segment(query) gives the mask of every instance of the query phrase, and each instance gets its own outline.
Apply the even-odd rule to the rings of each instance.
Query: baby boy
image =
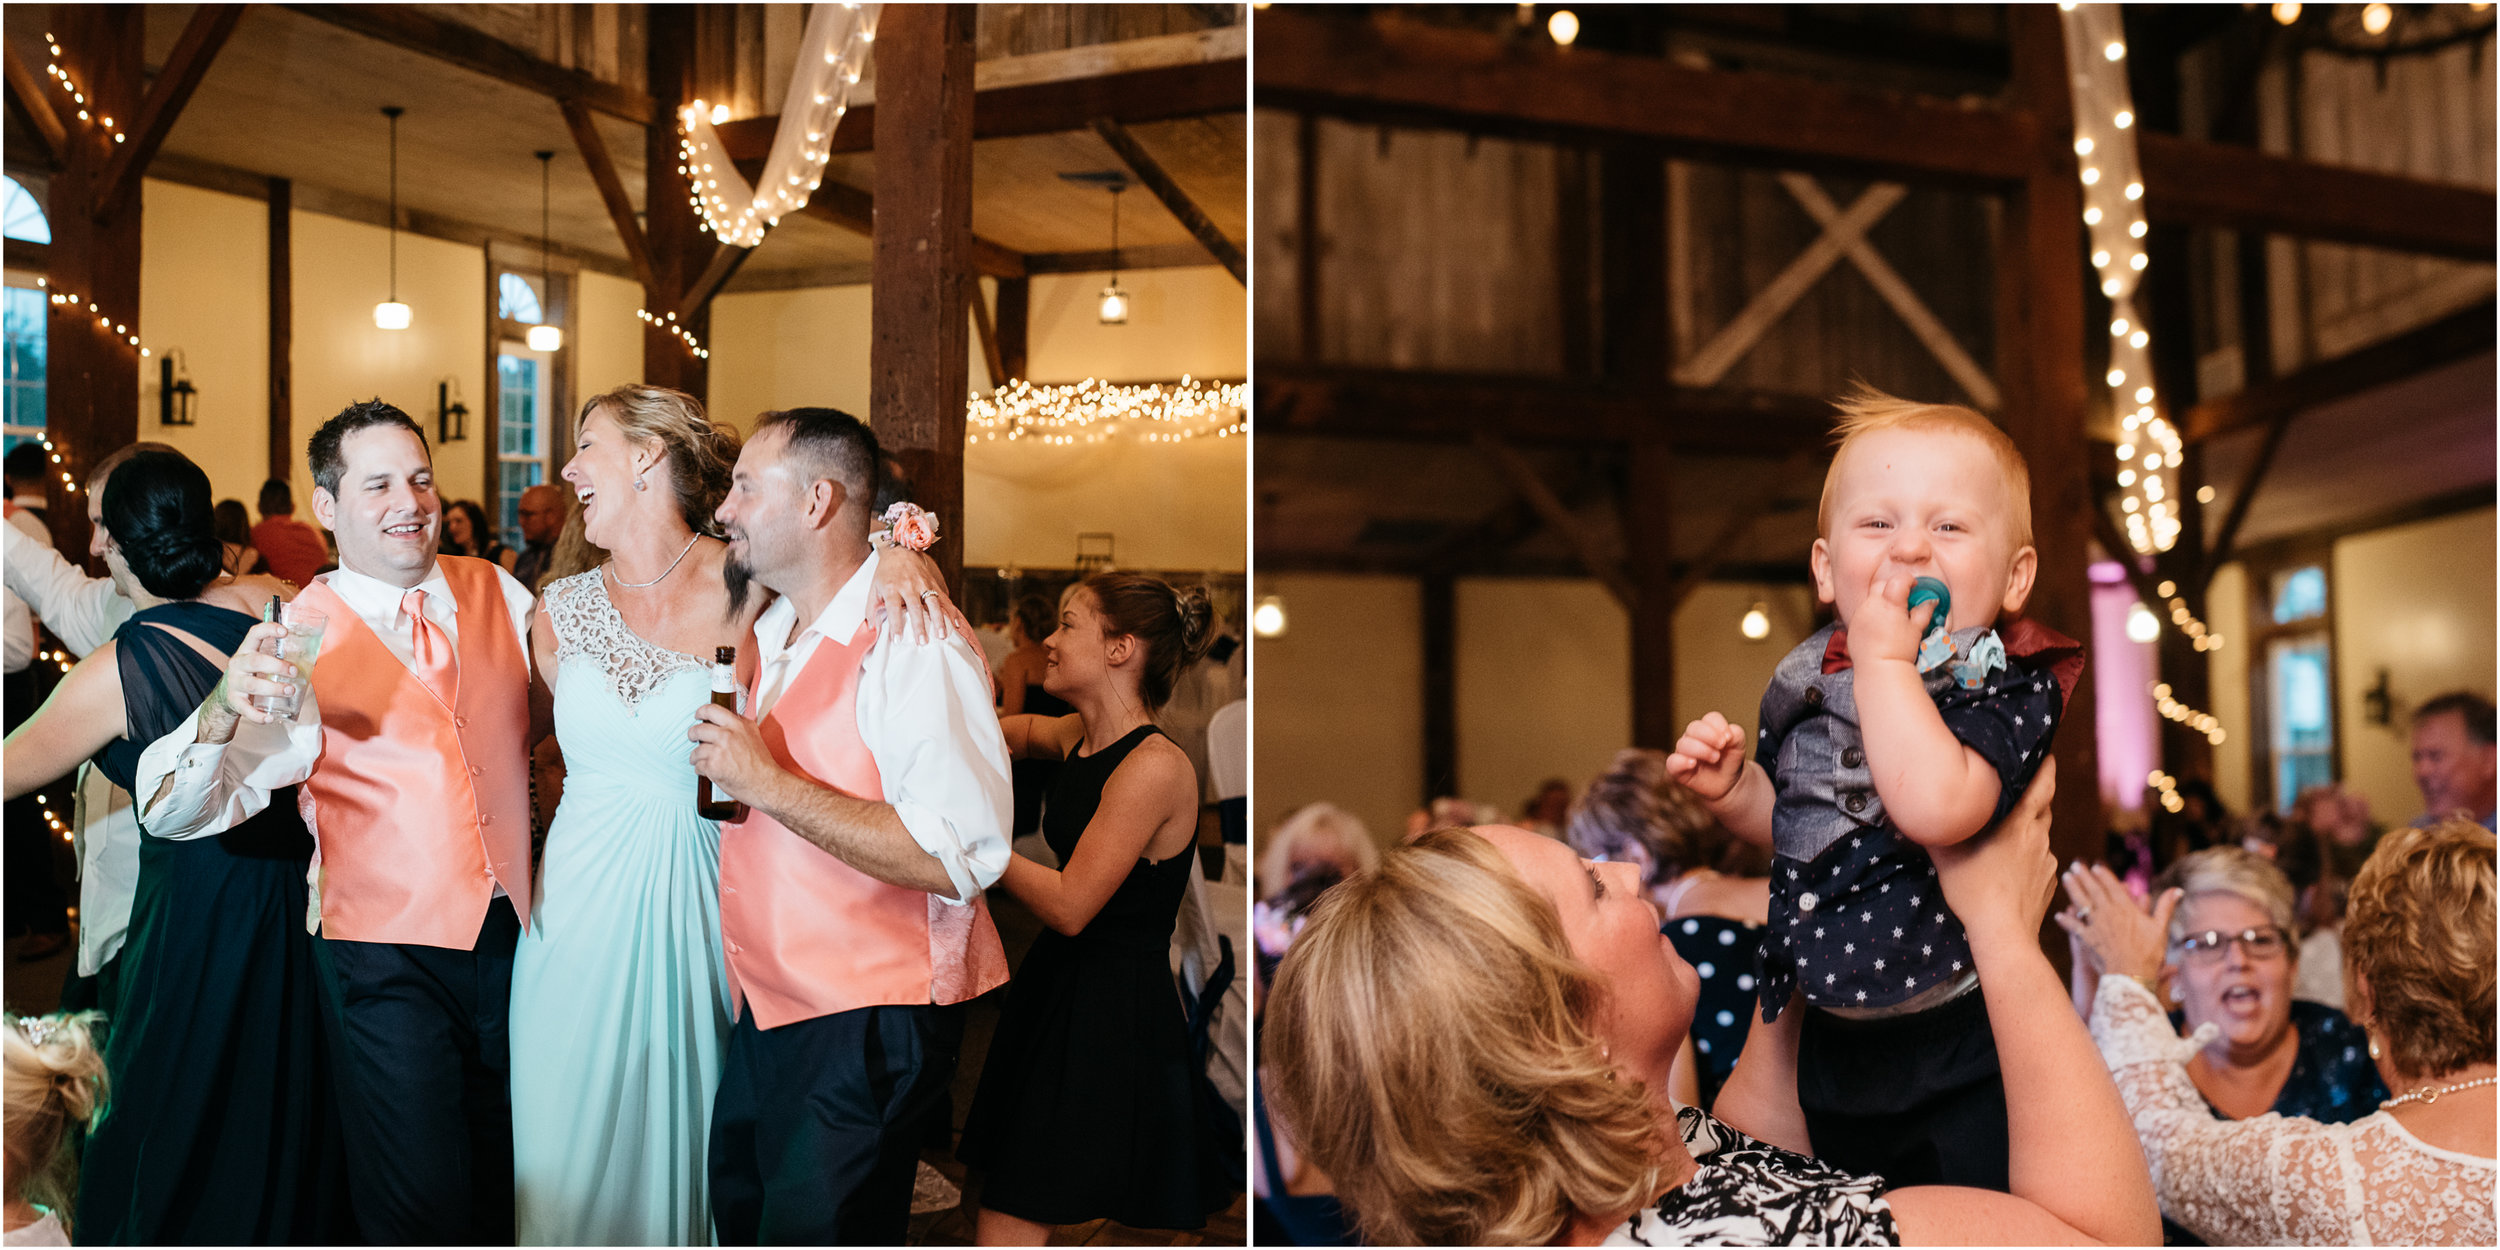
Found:
[[[2008,437],[1985,417],[1965,408],[1911,403],[1863,390],[1840,402],[1839,446],[1825,483],[1811,565],[1818,595],[1839,618],[1783,658],[1762,701],[1757,763],[1745,760],[1743,733],[1715,712],[1689,725],[1668,767],[1736,833],[1776,851],[1760,993],[1764,1020],[1776,1019],[1795,991],[1807,1004],[1798,1058],[1798,1093],[1817,1155],[1848,1169],[1882,1174],[1892,1184],[1948,1183],[2007,1188],[2005,1104],[1992,1037],[1963,928],[1946,907],[1928,848],[1966,840],[2009,812],[2044,758],[2082,662],[2081,645],[2018,617],[2035,579],[2027,468]],[[1948,602],[1909,602],[1921,578],[1942,582]],[[1943,632],[1927,637],[1941,607]]]

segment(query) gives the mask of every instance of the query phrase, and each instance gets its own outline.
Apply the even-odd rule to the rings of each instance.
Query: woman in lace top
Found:
[[[1586,862],[1554,841],[1511,828],[1443,829],[1385,853],[1378,868],[1330,891],[1284,960],[1264,1018],[1265,1096],[1291,1135],[1329,1175],[1375,1244],[1811,1244],[2148,1242],[2158,1234],[2150,1184],[2115,1092],[2095,1069],[2091,1047],[2035,937],[2052,881],[2046,814],[2055,770],[2047,767],[1996,832],[1935,852],[1949,902],[1967,925],[2002,1053],[2010,1116],[2012,1194],[1946,1187],[1885,1188],[1810,1158],[1794,1085],[1799,1011],[1756,1029],[1713,1115],[1670,1100],[1666,1077],[1693,1017],[1696,975],[1664,938],[1632,864]]]
[[[2112,973],[2099,980],[2090,1025],[2126,1101],[2150,1161],[2165,1214],[2215,1244],[2417,1244],[2490,1246],[2495,1243],[2494,962],[2494,838],[2476,824],[2453,820],[2389,835],[2354,880],[2344,937],[2348,998],[2393,1098],[2368,1117],[2342,1125],[2274,1114],[2227,1122],[2212,1118],[2186,1067],[2208,1033],[2181,1041],[2141,977],[2155,964],[2176,891],[2163,895],[2151,917],[2087,877],[2076,897],[2091,953]]]

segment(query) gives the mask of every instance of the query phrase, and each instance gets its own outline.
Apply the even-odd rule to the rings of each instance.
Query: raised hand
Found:
[[[2151,980],[2160,974],[2166,955],[2168,926],[2182,894],[2175,888],[2161,893],[2148,913],[2105,866],[2075,864],[2061,878],[2072,906],[2054,916],[2096,972]]]
[[[1708,803],[1727,797],[1740,780],[1744,763],[1744,732],[1715,711],[1689,724],[1667,762],[1668,775]]]
[[[242,719],[266,725],[280,719],[276,713],[262,709],[253,702],[255,697],[284,697],[298,692],[305,675],[292,663],[269,652],[287,634],[283,623],[268,621],[252,626],[229,660],[223,679],[211,696],[206,710],[213,719]]]
[[[946,587],[936,562],[921,552],[901,545],[884,548],[871,587],[872,602],[885,607],[884,627],[898,637],[907,637],[923,643],[948,637],[952,629],[942,603],[947,598]]]

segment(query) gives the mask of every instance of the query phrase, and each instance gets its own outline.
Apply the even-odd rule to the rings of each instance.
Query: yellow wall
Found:
[[[1749,745],[1755,739],[1761,698],[1780,659],[1819,628],[1811,586],[1708,583],[1697,588],[1677,611],[1674,708],[1678,726],[1714,710],[1745,731]],[[1741,622],[1748,609],[1757,602],[1764,604],[1771,633],[1759,643],[1742,637]]]
[[[1602,585],[1586,579],[1461,579],[1456,585],[1456,694],[1458,790],[1462,796],[1498,807],[1506,820],[1517,820],[1522,807],[1544,779],[1559,775],[1576,791],[1631,739],[1629,615]]]
[[[2208,630],[2224,638],[2224,650],[2208,653],[2210,711],[2225,727],[2225,741],[2213,749],[2215,790],[2227,808],[2235,812],[2248,812],[2258,790],[2253,786],[2254,732],[2250,686],[2250,662],[2256,651],[2248,617],[2248,589],[2245,565],[2233,561],[2217,570],[2209,585],[2206,597]]]
[[[267,442],[267,207],[260,201],[153,180],[144,180],[140,306],[142,341],[156,355],[141,362],[138,437],[169,443],[198,463],[210,478],[215,499],[241,499],[257,521],[257,495],[268,469]],[[178,348],[184,370],[196,389],[191,428],[160,425],[158,358]]]
[[[2421,799],[2410,773],[2407,711],[2428,698],[2462,688],[2491,697],[2495,690],[2495,512],[2486,509],[2355,536],[2336,542],[2331,567],[2337,653],[2336,677],[2343,779],[2368,799],[2374,816],[2401,823],[2422,813]],[[2386,668],[2396,713],[2390,726],[2370,725],[2363,716],[2363,694]]]
[[[618,386],[642,380],[643,329],[635,314],[642,305],[642,290],[637,282],[585,270],[578,274],[576,301],[567,345],[578,353],[575,361],[577,397],[586,398]]]
[[[1384,844],[1399,837],[1407,814],[1419,805],[1422,782],[1422,666],[1419,586],[1410,578],[1276,573],[1255,578],[1254,596],[1277,595],[1284,599],[1289,631],[1282,637],[1254,641],[1252,729],[1254,744],[1253,837],[1263,836],[1291,811],[1311,801],[1328,800],[1357,815]]]
[[[966,455],[966,561],[991,566],[1066,567],[1073,565],[1078,532],[1111,532],[1119,564],[1133,568],[1235,570],[1246,568],[1246,442],[1211,438],[1174,445],[1113,441],[1062,447],[1000,442],[974,443]],[[1032,280],[1027,369],[1035,381],[1078,381],[1089,377],[1141,381],[1193,376],[1241,378],[1247,371],[1243,290],[1219,267],[1124,273],[1120,283],[1134,295],[1131,319],[1121,327],[1097,322],[1093,302],[1107,274],[1044,275]],[[852,286],[727,294],[715,301],[712,322],[712,407],[719,418],[746,429],[763,410],[823,404],[869,415],[870,287]],[[971,344],[970,387],[988,384],[977,340]]]

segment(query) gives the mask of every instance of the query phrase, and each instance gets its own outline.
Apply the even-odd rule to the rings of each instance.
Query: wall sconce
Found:
[[[2377,670],[2375,684],[2365,690],[2362,699],[2365,718],[2370,724],[2384,727],[2393,724],[2393,705],[2389,669],[2382,667]]]
[[[187,367],[178,371],[177,361],[184,354],[178,349],[172,349],[160,357],[160,425],[190,427],[196,420],[194,407],[197,391],[187,376]]]
[[[1277,638],[1286,635],[1288,622],[1282,596],[1272,594],[1260,597],[1252,614],[1252,626],[1255,636],[1264,639]]]
[[[1748,641],[1759,642],[1767,638],[1770,631],[1770,624],[1767,612],[1767,604],[1757,601],[1749,608],[1740,620],[1740,632]]]
[[[448,379],[438,383],[438,443],[463,441],[467,438],[466,421],[469,410],[456,397],[457,381]]]

